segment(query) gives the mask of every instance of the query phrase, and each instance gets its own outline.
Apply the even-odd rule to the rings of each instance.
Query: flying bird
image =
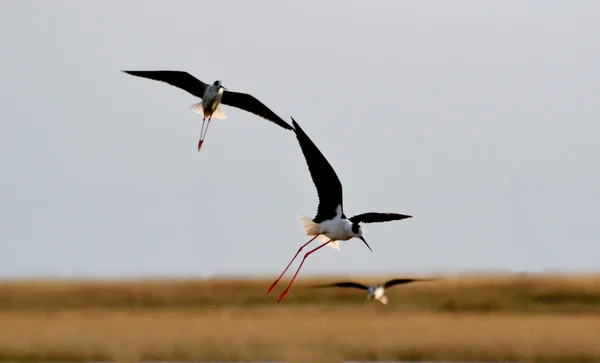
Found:
[[[328,287],[355,288],[367,291],[367,299],[378,300],[383,304],[387,304],[388,300],[387,296],[385,294],[385,289],[399,284],[404,284],[413,282],[430,281],[430,279],[393,279],[379,285],[366,286],[355,282],[341,282],[318,286],[315,287],[319,288]]]
[[[211,119],[226,119],[226,115],[221,109],[220,104],[227,105],[238,108],[257,115],[274,123],[287,130],[293,130],[292,126],[287,123],[256,98],[249,94],[230,91],[221,84],[221,81],[217,80],[211,85],[206,84],[188,73],[183,71],[160,70],[158,71],[123,71],[123,72],[134,76],[146,78],[166,83],[184,90],[197,97],[201,98],[201,102],[196,103],[190,106],[192,110],[202,115],[203,120],[198,147],[199,152],[204,141]]]
[[[312,220],[310,217],[300,216],[301,224],[305,233],[312,238],[298,249],[296,254],[279,277],[270,287],[267,292],[268,295],[282,277],[298,255],[309,243],[318,238],[322,245],[306,253],[287,288],[279,295],[278,304],[290,289],[305,260],[309,255],[328,244],[336,249],[340,249],[339,241],[346,241],[357,236],[372,251],[370,247],[363,236],[363,230],[360,223],[385,222],[409,218],[413,216],[394,213],[380,213],[372,212],[356,215],[348,219],[343,210],[343,204],[342,185],[334,170],[326,159],[309,137],[292,118],[295,133],[308,167],[312,180],[316,187],[319,201],[316,215]]]

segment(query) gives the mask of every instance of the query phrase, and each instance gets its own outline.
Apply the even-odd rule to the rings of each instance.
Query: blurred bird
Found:
[[[414,282],[431,281],[431,279],[393,279],[379,285],[366,286],[355,282],[339,282],[325,285],[315,286],[316,288],[331,287],[356,288],[367,291],[367,299],[380,301],[383,305],[388,303],[388,299],[385,293],[385,289],[399,284],[404,284]]]

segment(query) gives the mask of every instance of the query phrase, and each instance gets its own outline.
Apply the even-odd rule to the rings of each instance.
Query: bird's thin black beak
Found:
[[[358,238],[362,240],[364,244],[368,247],[371,252],[373,252],[371,248],[368,244],[364,238],[365,237],[359,236]]]
[[[223,86],[222,86],[220,87],[222,88],[227,91],[229,90],[225,87]]]

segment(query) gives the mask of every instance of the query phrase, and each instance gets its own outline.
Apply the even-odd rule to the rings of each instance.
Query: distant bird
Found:
[[[202,101],[191,105],[190,108],[203,116],[203,120],[198,147],[198,152],[204,141],[208,127],[212,118],[221,119],[226,119],[226,116],[219,106],[223,104],[239,108],[257,115],[274,123],[288,130],[292,130],[292,127],[252,95],[230,91],[223,87],[220,80],[215,81],[212,85],[208,85],[186,72],[178,71],[161,70],[159,71],[122,71],[131,75],[150,79],[167,83],[186,91],[193,95],[202,99]],[[205,123],[207,119],[208,121],[205,129]]]
[[[363,290],[367,290],[367,299],[372,299],[380,301],[383,304],[387,304],[388,300],[387,296],[384,293],[386,288],[396,285],[400,284],[404,284],[413,282],[430,281],[430,279],[393,279],[379,285],[366,286],[358,283],[352,282],[341,282],[318,286],[318,288],[327,287],[357,288]]]
[[[328,244],[336,249],[340,249],[339,241],[346,241],[354,237],[361,239],[368,248],[372,251],[363,236],[363,230],[359,223],[384,222],[409,218],[413,216],[393,213],[377,213],[373,212],[360,214],[347,219],[343,211],[343,204],[342,185],[334,170],[313,142],[292,118],[295,133],[307,163],[313,182],[316,186],[319,202],[316,218],[300,216],[301,223],[306,234],[314,237],[299,248],[296,254],[279,277],[268,290],[267,295],[272,290],[304,247],[318,237],[322,245],[306,253],[291,281],[287,288],[279,295],[278,304],[289,290],[307,257],[317,250]]]

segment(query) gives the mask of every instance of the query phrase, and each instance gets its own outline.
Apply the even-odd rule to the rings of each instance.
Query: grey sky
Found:
[[[364,226],[373,254],[357,239],[342,243],[341,251],[326,248],[309,257],[300,276],[329,272],[338,274],[458,272],[475,270],[550,271],[596,271],[600,252],[597,219],[600,201],[599,134],[600,3],[591,1],[280,1],[4,1],[0,2],[0,171],[0,277],[43,276],[98,277],[239,274],[278,274],[307,237],[303,234],[297,215],[315,216],[317,195],[294,134],[240,110],[224,106],[228,119],[212,121],[202,152],[195,152],[202,119],[187,107],[198,99],[169,85],[126,75],[119,70],[182,69],[209,83],[219,78],[230,89],[253,94],[286,120],[293,116],[334,166],[344,186],[345,212],[350,215],[371,211],[390,211],[414,215],[412,220]]]

